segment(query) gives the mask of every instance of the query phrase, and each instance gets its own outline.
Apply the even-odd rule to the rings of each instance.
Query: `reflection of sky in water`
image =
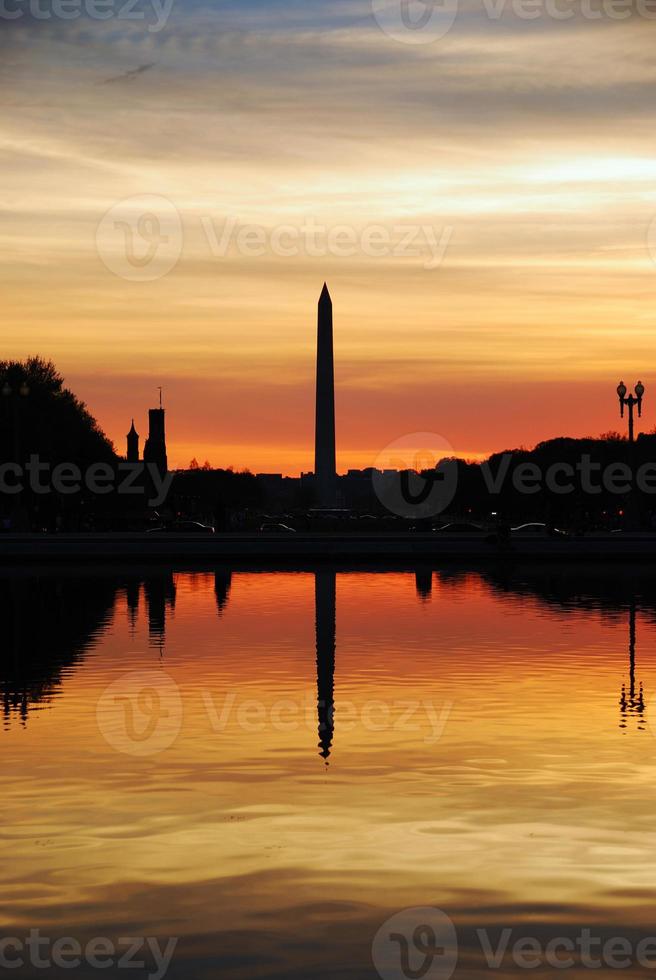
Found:
[[[653,815],[656,797],[650,699],[656,687],[652,653],[656,604],[647,575],[632,582],[594,571],[559,573],[539,569],[522,575],[399,573],[163,573],[11,578],[3,590],[4,773],[2,918],[8,935],[36,927],[53,936],[133,935],[180,936],[172,977],[371,977],[370,940],[386,916],[411,905],[443,908],[458,925],[461,952],[457,976],[477,975],[475,928],[486,926],[545,937],[572,934],[584,926],[627,937],[649,935],[656,866]],[[161,751],[140,755],[123,749],[125,703],[145,744],[164,716]],[[134,701],[124,675],[137,671],[150,680],[143,699]],[[114,716],[108,687],[128,695]]]

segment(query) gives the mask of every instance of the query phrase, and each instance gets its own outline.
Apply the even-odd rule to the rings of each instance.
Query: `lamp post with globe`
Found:
[[[623,419],[624,415],[624,407],[628,407],[628,434],[630,443],[634,443],[634,407],[637,406],[638,412],[638,417],[641,417],[642,401],[645,389],[641,381],[638,381],[635,387],[635,395],[632,393],[627,396],[627,388],[622,380],[617,388],[620,406],[620,414]]]

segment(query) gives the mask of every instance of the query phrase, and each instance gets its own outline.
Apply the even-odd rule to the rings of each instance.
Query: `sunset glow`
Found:
[[[50,356],[122,453],[131,417],[145,437],[146,414],[164,385],[170,463],[182,467],[194,456],[218,466],[295,474],[312,468],[314,359],[317,297],[326,278],[334,302],[338,470],[371,465],[386,445],[411,432],[437,432],[457,453],[471,458],[562,434],[595,435],[618,426],[614,389],[620,377],[643,378],[649,392],[656,271],[653,55],[656,26],[650,19],[522,19],[507,12],[495,21],[483,7],[462,3],[452,30],[430,44],[405,44],[382,31],[366,2],[214,4],[179,1],[159,32],[127,20],[37,20],[27,15],[2,23],[0,76],[6,89],[0,148],[4,172],[0,234],[4,350],[7,357]],[[180,255],[169,272],[151,281],[130,281],[111,269],[115,243],[97,232],[104,216],[130,198],[163,197],[180,217]],[[641,427],[654,428],[648,411]]]

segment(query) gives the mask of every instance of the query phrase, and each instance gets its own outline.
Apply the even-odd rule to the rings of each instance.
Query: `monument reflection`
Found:
[[[53,695],[83,661],[87,653],[109,627],[117,606],[124,601],[132,636],[144,615],[150,644],[164,655],[168,623],[176,608],[178,579],[187,573],[165,568],[135,573],[50,575],[47,570],[32,575],[29,571],[1,574],[0,608],[4,625],[0,679],[5,720],[16,714],[25,723],[31,709],[49,704]],[[434,586],[466,589],[473,576],[503,602],[532,598],[547,608],[564,611],[596,610],[611,621],[627,618],[627,672],[620,682],[620,728],[624,730],[633,721],[638,731],[645,731],[646,705],[643,684],[636,674],[636,621],[641,614],[652,623],[656,618],[656,589],[648,572],[624,577],[591,567],[557,570],[546,568],[498,568],[477,573],[455,569],[435,570],[425,565],[413,570],[417,601],[422,604],[434,597]],[[335,699],[337,580],[347,581],[359,573],[322,566],[310,573],[314,580],[314,603],[318,755],[328,763],[335,735]],[[228,614],[231,591],[239,586],[240,573],[221,566],[212,572],[216,611],[220,620]]]

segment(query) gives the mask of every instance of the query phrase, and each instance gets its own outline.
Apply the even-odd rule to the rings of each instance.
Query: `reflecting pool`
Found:
[[[564,968],[578,975],[617,976],[620,964],[656,965],[656,856],[656,581],[648,570],[581,568],[351,570],[323,567],[298,571],[169,568],[21,570],[0,573],[3,633],[0,684],[3,702],[2,955],[18,977],[115,975],[200,978],[427,978],[546,975]],[[26,942],[36,929],[43,944]],[[34,949],[51,969],[35,964]]]

